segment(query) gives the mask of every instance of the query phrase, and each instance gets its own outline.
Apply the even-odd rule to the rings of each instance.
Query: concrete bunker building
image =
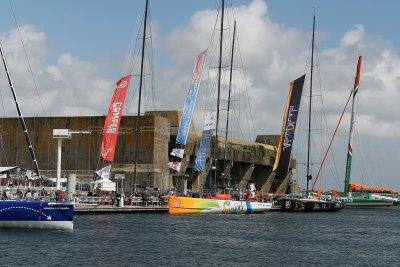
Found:
[[[174,187],[187,188],[195,192],[206,192],[209,187],[211,176],[214,176],[211,161],[207,162],[205,169],[202,173],[194,172],[194,161],[200,138],[200,133],[191,128],[180,172],[176,173],[169,169],[168,163],[171,159],[170,152],[174,145],[179,123],[181,112],[177,111],[149,111],[140,116],[140,130],[137,172],[137,185],[168,190]],[[94,170],[102,167],[99,158],[99,149],[102,138],[102,132],[105,116],[78,116],[76,117],[28,117],[26,121],[31,137],[37,158],[42,174],[48,177],[56,177],[56,155],[57,143],[52,136],[52,129],[62,128],[74,130],[91,131],[91,135],[73,135],[71,139],[63,142],[62,155],[62,177],[67,177],[68,173],[76,173],[78,182],[92,182]],[[236,139],[230,139],[226,159],[224,173],[230,173],[230,184],[237,188],[244,190],[249,183],[255,183],[257,190],[269,193],[272,183],[275,183],[278,192],[299,191],[296,183],[290,179],[292,170],[284,180],[269,179],[275,159],[278,136],[270,135],[260,135],[252,142]],[[135,131],[136,116],[123,116],[121,123],[114,163],[112,169],[112,178],[116,172],[125,174],[124,187],[126,193],[130,192],[133,188],[134,153],[136,136]],[[0,165],[6,166],[6,156],[8,165],[20,166],[31,169],[31,161],[28,154],[23,134],[19,129],[20,125],[18,118],[3,118],[0,131],[3,151],[0,155]],[[223,155],[223,137],[219,141],[219,147],[215,154],[222,163]],[[216,185],[223,185],[223,179],[219,178]],[[291,170],[296,167],[293,159],[290,165]],[[220,172],[216,177],[221,177]]]

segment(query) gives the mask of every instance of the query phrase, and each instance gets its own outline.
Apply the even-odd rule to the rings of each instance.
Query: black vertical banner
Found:
[[[298,113],[299,111],[302,93],[305,78],[305,74],[299,78],[291,82],[289,88],[289,93],[284,114],[282,130],[281,134],[274,166],[273,171],[277,172],[276,173],[275,179],[283,179],[288,171],[291,155],[292,148],[297,122]]]

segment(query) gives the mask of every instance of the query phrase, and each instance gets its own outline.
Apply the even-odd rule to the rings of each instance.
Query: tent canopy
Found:
[[[97,187],[101,189],[99,190],[106,191],[116,191],[116,183],[108,179],[101,179],[99,180],[98,180],[90,182],[90,185],[91,189],[96,189]]]

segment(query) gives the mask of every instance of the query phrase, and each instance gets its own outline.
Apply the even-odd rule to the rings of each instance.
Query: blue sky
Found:
[[[353,80],[358,53],[362,53],[365,60],[363,67],[357,127],[365,145],[358,145],[355,149],[363,146],[366,154],[374,154],[380,160],[367,159],[373,176],[385,177],[385,185],[400,188],[396,166],[400,160],[399,143],[396,132],[399,127],[400,77],[400,38],[397,30],[400,1],[344,0],[305,1],[271,0],[225,0],[237,7],[239,43],[246,66],[246,71],[256,128],[254,134],[278,134],[281,126],[283,105],[286,98],[288,82],[303,74],[306,63],[314,6],[317,14],[317,44],[320,58],[322,86],[329,130],[333,129]],[[12,0],[15,13],[22,28],[47,115],[97,115],[105,113],[115,80],[119,79],[122,69],[122,62],[127,54],[138,19],[143,13],[144,0],[99,0],[95,1],[61,0]],[[164,109],[181,109],[190,79],[194,58],[208,46],[219,0],[150,0],[151,18],[154,26],[153,33],[156,37],[154,52],[155,78],[157,94]],[[25,114],[30,115],[43,115],[37,105],[32,102],[35,97],[25,69],[25,61],[16,32],[12,30],[14,23],[8,1],[0,1],[0,37],[4,42],[8,59]],[[340,177],[344,172],[344,166],[348,121],[343,121],[344,128],[339,132],[336,156]],[[365,165],[356,161],[360,170],[354,175],[361,178]],[[206,94],[201,90],[198,103],[200,109]],[[197,125],[201,125],[202,117],[197,116]],[[5,111],[15,111],[14,107],[10,105]],[[5,80],[0,79],[0,86],[6,86]],[[131,95],[137,92],[131,88]]]
[[[20,24],[32,24],[45,32],[50,40],[52,55],[68,52],[84,60],[93,60],[106,54],[113,54],[122,55],[126,53],[131,34],[137,18],[143,11],[145,1],[137,0],[121,0],[117,1],[107,0],[89,0],[85,1],[75,0],[62,1],[46,0],[31,1],[25,0],[12,0],[13,6]],[[356,24],[362,24],[370,34],[378,35],[389,40],[399,49],[400,45],[399,35],[396,28],[400,3],[395,0],[378,1],[370,0],[327,0],[323,1],[311,0],[300,1],[294,0],[267,0],[269,14],[274,21],[288,27],[295,27],[306,31],[310,30],[312,10],[314,6],[318,17],[317,26],[328,34],[319,43],[320,47],[334,45],[345,32]],[[159,30],[161,34],[167,34],[172,28],[184,25],[196,11],[206,9],[213,9],[219,5],[219,0],[150,0],[152,20],[159,24]],[[14,26],[8,0],[0,1],[0,32],[5,32]],[[251,1],[241,0],[225,1],[234,5],[247,4]],[[55,58],[50,56],[49,60]]]

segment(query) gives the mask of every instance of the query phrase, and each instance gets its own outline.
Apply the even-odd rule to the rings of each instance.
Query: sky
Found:
[[[314,86],[322,92],[326,121],[315,121],[315,130],[326,128],[320,138],[313,139],[314,144],[321,143],[321,147],[314,146],[313,173],[315,173],[325,144],[335,125],[353,82],[357,57],[361,54],[364,58],[357,114],[353,175],[355,182],[392,187],[400,190],[400,182],[396,166],[400,159],[397,131],[400,125],[399,115],[400,38],[394,26],[398,24],[399,1],[388,1],[383,2],[354,0],[350,1],[240,0],[225,1],[232,7],[238,23],[238,42],[245,72],[254,128],[251,134],[278,134],[282,123],[282,114],[289,81],[308,71],[309,49],[312,17],[314,10],[317,18],[316,35],[318,67]],[[101,0],[93,1],[63,0],[56,1],[46,0],[35,1],[11,0],[37,84],[36,91],[27,68],[27,63],[8,1],[0,1],[0,38],[3,44],[23,110],[26,115],[66,116],[71,115],[97,115],[105,113],[116,81],[125,73],[130,51],[138,52],[133,47],[138,43],[137,34],[144,6],[144,1],[134,0]],[[153,49],[154,91],[148,90],[144,108],[181,109],[190,79],[194,60],[198,54],[210,45],[219,2],[215,0],[150,0],[151,38]],[[339,133],[320,185],[326,188],[333,187],[341,190],[343,181],[349,118],[348,112]],[[2,108],[0,112],[3,116],[16,116],[4,75],[0,79],[2,94]],[[303,187],[304,138],[301,137],[304,119],[300,119],[299,135],[294,153],[300,164],[298,178]],[[216,72],[211,69],[202,86],[209,85]],[[198,103],[206,103],[207,89],[200,92]],[[135,103],[127,104],[127,113],[134,113]],[[202,116],[195,116],[197,126],[201,125]],[[134,61],[134,74],[137,69],[137,56]],[[131,90],[131,99],[135,98],[135,90]],[[231,20],[227,21],[227,28],[231,29]],[[155,95],[155,104],[148,99]],[[215,61],[209,59],[209,69]],[[320,110],[320,106],[315,103],[315,110]],[[225,48],[230,46],[227,38]],[[199,104],[197,109],[205,108]],[[210,54],[215,54],[210,48]]]

